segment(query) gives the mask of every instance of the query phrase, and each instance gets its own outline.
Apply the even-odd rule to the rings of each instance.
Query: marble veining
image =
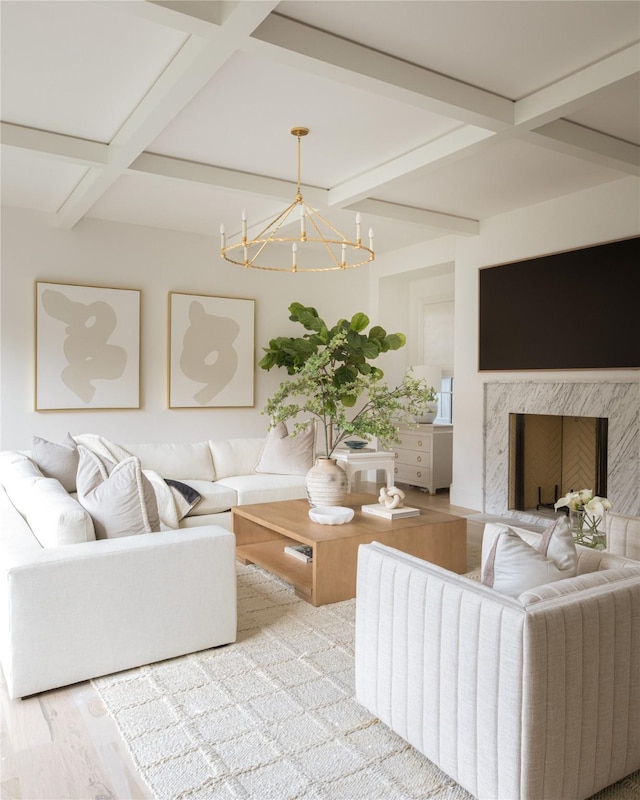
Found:
[[[640,516],[640,382],[557,382],[525,381],[521,382],[485,382],[484,417],[484,480],[485,512],[535,521],[538,517],[508,510],[509,413],[515,413],[602,417],[608,418],[608,484],[607,495],[617,513]]]

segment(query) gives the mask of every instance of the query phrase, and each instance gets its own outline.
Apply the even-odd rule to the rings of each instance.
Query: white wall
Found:
[[[405,273],[413,273],[420,268],[435,269],[445,261],[446,253],[455,262],[454,455],[451,503],[471,509],[483,510],[483,386],[485,382],[500,380],[565,380],[640,381],[638,370],[623,370],[481,373],[477,369],[478,337],[478,268],[627,237],[640,234],[640,180],[633,178],[625,178],[597,188],[487,220],[481,224],[480,236],[432,242],[400,252],[377,262],[377,285],[369,289],[373,316],[378,305],[382,316],[387,275],[396,275],[405,297],[395,297],[396,307],[409,307],[413,299],[409,293]],[[621,287],[609,287],[604,274],[602,284],[593,291],[619,291]]]
[[[57,441],[66,433],[98,433],[119,442],[196,441],[205,439],[264,435],[269,421],[260,413],[269,395],[286,375],[282,370],[255,370],[255,408],[169,410],[167,406],[168,292],[174,292],[256,299],[256,363],[262,356],[262,348],[276,335],[302,335],[302,327],[288,320],[288,305],[294,301],[315,306],[328,323],[368,309],[368,274],[364,268],[337,273],[290,274],[247,270],[223,262],[219,257],[217,236],[208,237],[87,219],[69,231],[52,228],[43,216],[22,210],[3,208],[0,278],[1,307],[0,378],[2,397],[0,408],[0,449],[29,447],[33,433]],[[36,281],[141,289],[141,410],[54,412],[34,411],[35,332],[34,301]]]

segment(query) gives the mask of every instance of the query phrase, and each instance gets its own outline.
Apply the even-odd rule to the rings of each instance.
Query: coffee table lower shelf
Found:
[[[252,563],[262,567],[286,582],[294,586],[295,591],[306,599],[312,597],[313,567],[313,562],[304,562],[284,552],[284,547],[289,546],[295,546],[301,543],[296,540],[282,537],[276,540],[240,545],[236,547],[236,559],[244,564]]]

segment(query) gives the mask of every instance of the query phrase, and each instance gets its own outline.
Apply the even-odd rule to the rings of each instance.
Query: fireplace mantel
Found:
[[[608,497],[615,511],[623,514],[640,515],[640,382],[567,382],[524,381],[520,382],[486,382],[484,386],[484,513],[523,519],[523,513],[508,510],[509,413],[605,417],[609,419],[608,464]]]

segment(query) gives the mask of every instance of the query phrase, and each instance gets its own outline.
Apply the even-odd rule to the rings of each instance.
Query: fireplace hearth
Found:
[[[534,503],[527,497],[523,503],[525,510],[515,509],[513,499],[513,490],[509,468],[511,451],[510,428],[512,415],[555,416],[569,418],[592,418],[606,421],[606,491],[602,493],[612,502],[614,511],[624,514],[640,515],[640,382],[579,382],[523,381],[519,382],[485,382],[484,425],[484,513],[535,522],[545,515],[545,508],[537,509],[537,483],[534,489]],[[541,484],[542,505],[550,502],[548,483]],[[585,488],[596,489],[595,478],[593,484],[568,487],[575,489]],[[563,495],[566,484],[559,481],[558,490]],[[601,452],[599,460],[601,471],[603,457]],[[555,492],[553,480],[550,492]],[[579,475],[574,481],[582,480]]]

